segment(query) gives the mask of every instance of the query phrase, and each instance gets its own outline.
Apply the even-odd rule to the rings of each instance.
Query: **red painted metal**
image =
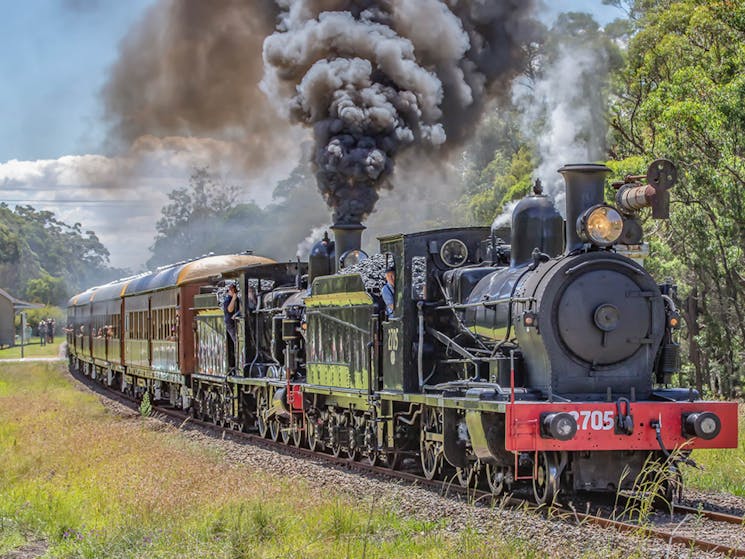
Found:
[[[302,385],[293,385],[289,384],[287,392],[287,400],[288,404],[292,410],[299,411],[304,410],[303,403]]]
[[[505,446],[509,451],[540,451],[563,450],[571,451],[592,450],[658,450],[659,446],[652,422],[661,420],[661,434],[665,447],[669,450],[677,447],[694,448],[737,448],[738,424],[737,403],[708,401],[700,402],[631,402],[630,413],[633,417],[634,429],[632,435],[616,434],[614,428],[617,410],[615,402],[560,403],[536,402],[518,402],[507,406],[506,417],[507,428]],[[565,441],[542,437],[540,431],[540,414],[550,412],[570,412],[579,420],[577,434],[571,440]],[[721,422],[721,431],[715,438],[708,440],[686,437],[682,431],[682,414],[705,411],[716,413]]]

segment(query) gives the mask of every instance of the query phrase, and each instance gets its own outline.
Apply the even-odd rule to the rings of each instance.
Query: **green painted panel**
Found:
[[[469,330],[475,334],[496,340],[503,339],[507,331],[507,327],[496,328],[492,328],[476,325],[472,325],[474,326],[469,326]]]

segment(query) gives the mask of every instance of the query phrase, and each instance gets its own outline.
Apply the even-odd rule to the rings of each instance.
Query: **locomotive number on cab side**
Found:
[[[387,348],[390,353],[390,357],[389,355],[391,365],[395,365],[396,359],[396,352],[398,351],[399,343],[398,334],[399,336],[399,328],[391,328],[388,333],[388,337]]]

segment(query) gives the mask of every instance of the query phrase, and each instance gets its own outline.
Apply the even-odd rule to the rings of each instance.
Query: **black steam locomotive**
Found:
[[[568,165],[560,170],[566,180],[566,221],[538,186],[513,211],[510,244],[488,227],[457,228],[380,237],[380,254],[368,258],[361,250],[362,224],[336,224],[333,241],[326,237],[312,248],[308,263],[279,263],[248,255],[197,260],[93,289],[70,299],[70,365],[132,394],[171,402],[214,422],[313,449],[395,467],[417,463],[428,479],[453,475],[463,486],[483,480],[496,495],[517,482],[531,483],[537,502],[549,502],[560,490],[604,492],[631,487],[649,458],[663,458],[675,448],[729,448],[737,445],[737,404],[701,400],[695,390],[668,388],[680,360],[674,333],[679,324],[673,284],[658,285],[638,262],[643,244],[636,212],[651,205],[654,217],[666,218],[668,191],[676,179],[670,162],[656,161],[645,177],[628,177],[618,188],[615,207],[604,203],[604,181],[609,169],[601,165]],[[228,367],[226,333],[219,291],[227,280],[239,283],[244,309],[238,321],[235,367]],[[384,270],[395,270],[395,303],[389,313],[381,296]]]

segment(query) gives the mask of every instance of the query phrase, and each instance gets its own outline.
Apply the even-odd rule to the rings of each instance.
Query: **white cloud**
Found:
[[[147,259],[155,234],[155,224],[171,190],[188,185],[188,179],[195,167],[207,166],[229,183],[243,186],[242,198],[263,205],[270,202],[274,184],[288,173],[297,160],[297,153],[286,154],[271,168],[254,170],[249,177],[245,169],[245,158],[240,145],[206,138],[157,137],[145,136],[136,141],[125,155],[111,157],[95,154],[66,156],[55,159],[28,161],[10,160],[0,164],[0,200],[12,205],[27,204],[39,209],[53,211],[62,220],[70,224],[80,222],[84,230],[94,230],[111,254],[111,265],[139,270]]]

